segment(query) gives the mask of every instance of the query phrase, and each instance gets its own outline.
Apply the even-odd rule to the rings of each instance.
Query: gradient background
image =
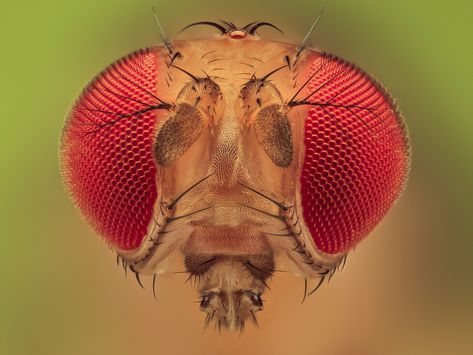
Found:
[[[109,63],[136,49],[158,43],[159,38],[150,8],[156,5],[162,23],[171,38],[175,38],[179,29],[193,21],[226,19],[241,24],[258,20],[272,21],[286,31],[285,38],[268,29],[261,29],[262,36],[296,42],[301,40],[324,4],[319,0],[203,2],[171,0],[48,1],[10,1],[2,4],[1,45],[0,214],[1,218],[0,277],[0,354],[338,354],[473,354],[473,235],[472,196],[473,166],[472,29],[473,6],[471,1],[423,1],[335,0],[328,3],[324,17],[311,41],[318,47],[356,63],[384,83],[398,101],[407,121],[413,144],[413,168],[407,190],[382,224],[349,256],[346,268],[301,306],[303,280],[284,274],[277,275],[267,296],[266,310],[259,315],[260,330],[249,325],[243,336],[202,330],[204,315],[198,311],[192,287],[184,283],[184,274],[159,278],[157,303],[149,290],[140,289],[133,278],[125,279],[108,247],[88,228],[64,192],[58,171],[57,146],[62,120],[85,84]],[[178,38],[188,38],[197,33],[192,31]]]

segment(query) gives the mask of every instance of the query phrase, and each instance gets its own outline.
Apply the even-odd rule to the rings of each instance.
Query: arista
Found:
[[[201,299],[200,309],[207,313],[206,326],[212,321],[231,330],[242,329],[247,318],[256,323],[255,313],[263,309],[262,296],[276,268],[290,271],[305,278],[305,295],[312,293],[344,263],[347,253],[379,223],[399,196],[406,182],[410,161],[409,140],[404,122],[392,99],[383,87],[359,68],[335,56],[319,52],[307,46],[261,39],[256,32],[261,26],[278,27],[266,22],[256,22],[240,28],[229,22],[218,23],[203,21],[187,26],[208,25],[219,30],[212,38],[175,41],[137,51],[112,64],[90,82],[72,108],[63,128],[60,151],[63,178],[71,197],[90,224],[117,251],[117,260],[134,272],[141,286],[140,275],[152,275],[154,293],[156,275],[184,268],[197,283]],[[307,291],[307,280],[315,280],[315,289]]]

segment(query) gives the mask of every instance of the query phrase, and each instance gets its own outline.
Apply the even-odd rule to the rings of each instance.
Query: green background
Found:
[[[473,192],[473,126],[472,67],[473,3],[469,1],[408,1],[334,0],[326,3],[326,12],[312,39],[312,45],[358,64],[387,86],[405,114],[413,145],[412,173],[406,192],[380,226],[350,255],[346,268],[302,306],[303,281],[289,275],[277,275],[267,296],[267,308],[260,316],[260,330],[250,327],[242,337],[203,330],[203,316],[192,302],[196,296],[191,286],[184,284],[184,275],[172,275],[159,280],[158,294],[159,302],[155,302],[150,291],[142,291],[131,278],[125,279],[108,247],[86,225],[64,192],[58,170],[58,138],[63,119],[84,85],[109,63],[138,48],[159,43],[159,36],[150,9],[154,5],[169,36],[175,39],[180,28],[194,21],[223,19],[243,24],[258,20],[270,21],[285,30],[284,38],[268,29],[260,30],[264,37],[300,42],[325,2],[296,0],[286,1],[123,1],[11,1],[2,3],[1,42],[0,216],[1,220],[0,275],[0,354],[255,354],[473,354],[472,326],[473,322]],[[177,36],[190,39],[194,31]]]

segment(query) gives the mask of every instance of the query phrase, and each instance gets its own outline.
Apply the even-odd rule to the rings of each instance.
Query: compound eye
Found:
[[[305,97],[305,102],[292,102],[288,105],[294,107],[302,103],[307,110],[305,114],[304,135],[305,152],[300,177],[300,189],[303,217],[317,248],[322,252],[332,254],[345,252],[355,245],[371,231],[385,215],[399,195],[405,183],[409,167],[410,158],[408,138],[402,118],[386,91],[370,77],[352,65],[335,57],[323,54],[313,53],[308,55],[307,78],[311,77],[305,90],[301,91],[300,97]]]
[[[160,56],[155,50],[146,49],[132,54],[111,65],[94,79],[83,92],[72,109],[63,129],[61,144],[61,170],[72,197],[78,207],[95,229],[99,233],[117,249],[130,250],[136,249],[148,231],[157,195],[157,189],[155,181],[156,170],[152,152],[156,125],[162,114],[166,114],[165,104],[157,101],[157,81]]]

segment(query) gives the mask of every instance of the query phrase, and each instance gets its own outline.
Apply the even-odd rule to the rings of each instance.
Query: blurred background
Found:
[[[472,64],[473,3],[469,1],[402,0],[394,1],[357,0],[224,1],[144,0],[91,0],[73,1],[43,0],[2,2],[1,39],[1,60],[0,199],[1,236],[0,257],[0,354],[322,354],[326,355],[425,354],[473,354],[473,205],[473,131]],[[57,147],[60,129],[67,111],[87,82],[105,66],[131,51],[160,42],[150,7],[155,6],[169,38],[176,38],[180,28],[194,21],[222,19],[242,24],[258,20],[270,21],[286,31],[283,37],[267,28],[260,31],[264,37],[299,43],[325,4],[326,12],[310,42],[317,47],[356,63],[383,83],[397,99],[407,121],[413,145],[413,168],[406,192],[375,231],[349,257],[346,267],[301,306],[303,280],[287,274],[277,274],[266,297],[266,310],[259,315],[260,329],[249,325],[242,336],[203,329],[204,316],[198,309],[196,293],[180,274],[158,279],[158,303],[153,299],[149,279],[144,280],[148,290],[142,291],[132,277],[125,278],[108,247],[85,223],[63,190],[58,169]],[[195,32],[191,31],[177,38],[191,38]],[[213,30],[201,30],[210,36]]]

